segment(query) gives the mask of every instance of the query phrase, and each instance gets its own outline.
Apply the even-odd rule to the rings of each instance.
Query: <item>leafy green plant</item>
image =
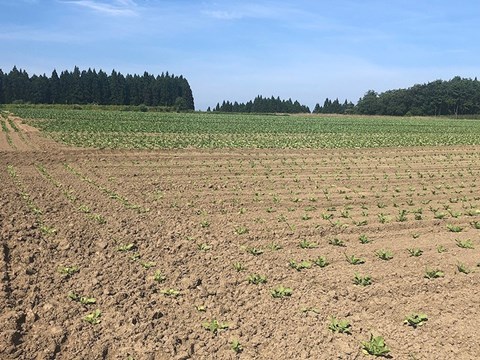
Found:
[[[313,260],[313,264],[322,268],[323,268],[329,265],[329,263],[326,258],[325,256],[319,256],[319,257]]]
[[[238,235],[242,235],[248,233],[248,231],[249,231],[247,227],[243,226],[240,226],[235,228],[235,233]]]
[[[391,251],[387,250],[377,250],[375,253],[380,259],[385,260],[387,261],[392,259],[393,258],[393,254]]]
[[[161,270],[156,270],[158,271],[155,271],[153,278],[155,282],[161,283],[165,281],[166,280],[166,276],[163,274]]]
[[[474,245],[470,239],[464,240],[463,241],[458,239],[456,241],[457,246],[464,249],[473,249],[475,248]]]
[[[123,252],[133,251],[137,249],[135,244],[131,243],[128,244],[119,246],[116,251]]]
[[[209,322],[206,322],[202,323],[202,325],[205,329],[214,333],[215,334],[222,330],[226,330],[229,328],[229,324],[220,322],[214,319]]]
[[[447,228],[450,232],[454,232],[457,233],[462,231],[463,229],[463,227],[450,224],[447,224]]]
[[[379,215],[378,213],[378,218],[380,223],[383,224],[384,224],[390,221],[390,218],[386,215],[382,213],[380,213]]]
[[[428,319],[427,315],[425,314],[420,313],[418,314],[415,313],[410,315],[405,318],[404,324],[417,328],[418,326],[422,326]]]
[[[268,248],[272,251],[277,251],[282,249],[282,246],[276,243],[272,243],[268,245]]]
[[[247,279],[248,283],[255,284],[255,285],[262,284],[267,282],[267,280],[266,276],[257,274],[253,274],[249,276],[248,277]]]
[[[237,262],[233,263],[233,265],[234,269],[238,272],[245,271],[246,269],[243,264],[239,262]]]
[[[87,315],[84,318],[85,321],[88,322],[93,325],[99,324],[101,321],[101,311],[98,309],[97,308],[94,312]]]
[[[465,274],[468,274],[472,272],[472,270],[468,268],[465,264],[461,263],[459,263],[458,262],[457,267],[458,272]]]
[[[398,215],[397,217],[397,221],[400,222],[404,222],[408,220],[407,217],[408,211],[406,210],[400,210]]]
[[[330,239],[329,242],[330,245],[342,247],[346,247],[346,246],[343,240],[341,240],[338,238],[332,238],[334,239]]]
[[[243,351],[243,347],[241,343],[240,343],[238,339],[234,339],[230,344],[231,345],[231,349],[237,354],[242,352]]]
[[[476,229],[480,229],[480,221],[475,221],[471,222],[472,227]]]
[[[161,290],[161,294],[162,294],[169,297],[176,297],[180,295],[180,291],[173,289],[164,289],[166,290]]]
[[[141,262],[141,266],[148,270],[149,269],[157,265],[156,264],[155,262]]]
[[[271,294],[273,298],[280,298],[287,297],[291,296],[293,291],[291,288],[287,288],[282,285],[279,286],[271,290]]]
[[[390,351],[390,350],[385,343],[384,337],[380,336],[374,337],[372,333],[368,341],[366,341],[362,342],[362,348],[364,353],[367,354],[375,356],[383,356],[387,355]]]
[[[426,269],[424,277],[428,279],[432,279],[444,277],[444,272],[438,269]]]
[[[73,275],[78,272],[79,272],[79,268],[76,266],[66,266],[68,267],[63,267],[59,269],[60,274],[67,278]]]
[[[410,248],[406,250],[410,253],[410,256],[414,257],[418,257],[422,255],[423,254],[423,250],[422,250],[418,248]]]
[[[361,244],[367,244],[372,242],[372,240],[371,239],[366,236],[368,235],[363,234],[359,236],[359,240]]]
[[[438,245],[437,248],[437,252],[440,253],[446,252],[448,250],[442,245]]]
[[[355,285],[366,286],[371,285],[372,283],[372,279],[370,275],[367,275],[363,276],[358,273],[355,273],[354,277],[354,281],[353,281]]]
[[[347,256],[349,255],[345,254],[346,259],[349,264],[353,265],[357,265],[365,263],[365,259],[356,257],[355,255]]]
[[[349,321],[347,320],[339,320],[332,316],[330,319],[330,322],[327,328],[333,332],[347,334],[351,334],[351,325]]]
[[[261,249],[253,247],[248,247],[247,246],[246,251],[249,253],[255,256],[257,256],[263,254],[264,251]]]
[[[299,243],[299,247],[303,249],[310,249],[317,248],[318,246],[318,244],[313,242],[309,242],[306,238]]]
[[[300,271],[304,269],[308,269],[312,267],[313,263],[309,261],[305,261],[297,262],[295,260],[291,260],[289,263],[289,266],[294,269],[298,271]]]
[[[197,244],[198,251],[199,250],[205,252],[209,251],[211,249],[211,245],[210,245],[206,243],[199,243],[201,244]]]
[[[68,297],[69,298],[73,301],[79,302],[84,305],[89,305],[94,304],[96,303],[96,299],[92,297],[84,297],[74,292],[69,292]]]

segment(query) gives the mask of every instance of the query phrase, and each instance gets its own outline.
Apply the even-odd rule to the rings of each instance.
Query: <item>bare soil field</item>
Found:
[[[18,131],[8,122],[9,132],[0,132],[0,220],[1,226],[0,359],[368,359],[361,346],[372,336],[383,336],[391,359],[478,359],[480,348],[478,329],[480,322],[480,146],[329,150],[194,150],[123,151],[75,149],[56,144],[16,118],[11,118]],[[348,334],[331,331],[332,317],[349,322]],[[429,319],[416,327],[405,323],[406,316],[424,313]]]

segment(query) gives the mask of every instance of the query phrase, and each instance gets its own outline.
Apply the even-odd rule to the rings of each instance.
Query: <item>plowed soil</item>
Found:
[[[9,132],[0,132],[0,219],[1,226],[0,359],[365,359],[361,344],[372,335],[383,336],[393,359],[478,359],[480,352],[478,329],[480,322],[480,230],[475,228],[480,221],[480,147],[466,147],[329,150],[212,150],[120,151],[73,149],[55,143],[11,116],[15,128],[6,120]],[[328,329],[332,316],[350,321],[352,334],[336,334]],[[429,320],[416,328],[404,324],[405,316],[424,312]],[[291,296],[275,299],[270,292],[281,285],[292,290]],[[354,274],[371,275],[372,285],[354,285]],[[202,326],[213,319],[229,327],[213,332]],[[246,280],[252,273],[266,276],[266,283],[255,285]],[[290,266],[290,262],[310,261],[310,268],[296,270]],[[84,318],[98,309],[102,313],[95,325]],[[444,276],[434,279],[425,278],[427,270],[441,270]],[[376,254],[382,250],[391,252],[394,258],[384,261]],[[95,304],[83,304],[69,295],[95,299]],[[324,268],[312,264],[321,255],[330,263]],[[352,266],[345,257],[353,255],[366,261]],[[237,339],[244,350],[235,352],[230,344]],[[421,249],[421,256],[412,256],[408,250]],[[77,272],[65,276],[66,268],[78,268]],[[363,245],[359,239],[363,235],[371,241]],[[459,265],[463,266],[468,274],[458,271]],[[461,247],[470,242],[474,249]]]

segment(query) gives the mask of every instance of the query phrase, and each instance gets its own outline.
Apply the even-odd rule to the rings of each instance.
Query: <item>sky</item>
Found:
[[[190,82],[197,110],[204,110],[224,100],[246,102],[258,95],[297,100],[313,109],[316,103],[323,104],[325,98],[356,101],[370,89],[380,92],[458,76],[473,78],[480,75],[480,0],[322,0],[270,1],[230,0],[218,1],[202,0],[0,0],[0,68],[6,73],[16,66],[27,71],[29,75],[46,73],[49,77],[52,71],[95,68],[109,73],[114,69],[124,74],[141,74],[145,71],[155,75],[167,72],[183,76]]]

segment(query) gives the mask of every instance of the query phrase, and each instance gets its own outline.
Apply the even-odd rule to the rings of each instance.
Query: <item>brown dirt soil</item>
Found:
[[[0,359],[293,359],[367,359],[360,346],[371,334],[384,336],[392,359],[477,359],[480,349],[477,327],[480,322],[480,231],[472,226],[480,217],[474,210],[480,208],[480,147],[408,148],[349,150],[212,150],[120,151],[74,149],[59,146],[14,118],[19,132],[10,127],[10,144],[3,132],[0,147],[0,220],[1,224]],[[290,261],[312,260],[325,255],[330,264],[323,268],[316,266],[298,271],[288,266]],[[328,328],[331,315],[351,322],[351,335],[332,333]],[[403,323],[410,313],[427,313],[429,321],[415,329]],[[201,324],[215,319],[230,326],[216,334],[205,329]],[[270,291],[280,285],[293,289],[291,297],[273,298]],[[354,273],[372,276],[372,285],[363,287],[353,284]],[[97,299],[95,304],[84,305],[67,297],[70,292]],[[267,276],[266,284],[251,285],[246,278],[255,273]],[[446,276],[431,280],[424,277],[427,268],[442,270]],[[97,309],[101,311],[100,323],[93,325],[83,319]],[[364,264],[350,265],[344,255],[355,255],[366,260]],[[381,260],[374,252],[384,249],[393,252],[392,260]],[[62,268],[76,266],[80,270],[68,277],[59,273]],[[475,249],[460,248],[456,241],[471,240]],[[237,338],[244,350],[235,354],[230,345]],[[409,256],[411,247],[424,250],[420,257]],[[463,275],[456,268],[462,263],[473,272]],[[298,246],[304,240],[317,246],[307,250]],[[447,225],[460,225],[463,231],[456,233],[448,230]],[[358,238],[363,234],[373,241],[362,245]],[[335,238],[344,242],[346,247],[330,245]],[[134,244],[130,251],[117,251],[122,245]],[[246,270],[237,271],[232,264],[241,263]],[[256,256],[248,251],[254,248],[264,251]],[[168,289],[180,292],[177,296],[167,296]],[[153,280],[159,270],[165,279]]]

